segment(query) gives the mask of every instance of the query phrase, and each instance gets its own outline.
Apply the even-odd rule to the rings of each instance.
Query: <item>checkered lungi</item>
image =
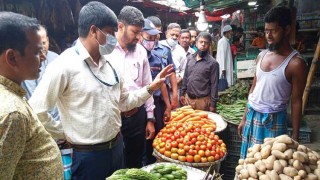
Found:
[[[286,117],[287,113],[286,111],[283,111],[275,113],[262,113],[255,111],[248,103],[247,108],[248,108],[246,116],[246,121],[242,134],[241,158],[245,158],[247,154],[247,150],[255,144],[262,144],[265,138],[271,137],[275,137],[287,133],[287,121]]]

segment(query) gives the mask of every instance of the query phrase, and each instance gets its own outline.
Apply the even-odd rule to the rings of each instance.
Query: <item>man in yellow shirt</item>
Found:
[[[40,26],[36,19],[31,18],[18,14],[10,12],[0,12],[0,103],[1,101],[0,110],[0,179],[63,179],[63,169],[60,152],[55,142],[35,115],[27,102],[25,97],[26,93],[20,85],[22,81],[26,80],[37,79],[40,71],[40,55],[42,54],[43,48],[39,31]]]

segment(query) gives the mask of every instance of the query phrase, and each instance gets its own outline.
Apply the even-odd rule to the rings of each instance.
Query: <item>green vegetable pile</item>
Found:
[[[171,164],[167,165],[159,165],[154,167],[150,172],[152,174],[157,177],[158,180],[186,180],[187,178],[187,172],[181,168],[175,165]]]
[[[229,122],[236,125],[240,124],[241,121],[244,113],[247,101],[248,100],[237,100],[235,103],[227,105],[228,104],[224,104],[218,103],[217,106],[217,111],[223,118],[224,116],[225,121]]]
[[[223,104],[232,104],[236,102],[238,100],[243,100],[247,99],[248,95],[248,94],[250,87],[249,81],[243,80],[233,86],[232,86],[224,91],[223,92],[219,92],[219,102]]]
[[[106,180],[158,180],[158,178],[152,174],[145,171],[141,169],[137,169],[133,168],[134,169],[121,169],[114,172],[110,177],[106,178]]]

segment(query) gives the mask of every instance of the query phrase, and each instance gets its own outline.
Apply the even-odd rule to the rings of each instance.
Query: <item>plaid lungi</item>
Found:
[[[246,121],[242,134],[242,135],[241,158],[245,158],[247,154],[247,149],[251,147],[255,144],[263,144],[264,138],[271,137],[275,137],[287,133],[287,121],[286,117],[287,113],[286,110],[284,111],[279,112],[275,113],[262,113],[255,111],[248,103],[247,108]]]

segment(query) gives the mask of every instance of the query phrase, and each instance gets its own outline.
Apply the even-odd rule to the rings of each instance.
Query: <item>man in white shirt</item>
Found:
[[[185,50],[178,44],[178,40],[180,35],[181,28],[179,24],[175,23],[170,23],[167,27],[166,36],[166,40],[159,41],[161,42],[159,43],[170,48],[171,50],[172,58],[174,63],[178,87],[177,94],[176,94],[174,89],[169,88],[169,90],[171,97],[173,103],[175,98],[179,99],[179,93],[181,86],[187,61],[186,54]],[[172,109],[174,109],[178,106],[178,102],[172,106]]]
[[[178,40],[180,35],[181,28],[179,24],[175,23],[170,23],[167,28],[166,35],[166,40],[161,40],[160,43],[170,48],[171,49],[172,57],[175,67],[176,74],[177,80],[177,82],[179,85],[182,80],[184,73],[186,65],[186,53],[184,49],[178,44]]]
[[[152,83],[136,91],[130,92],[124,87],[124,80],[120,73],[114,69],[112,63],[105,59],[104,55],[110,54],[113,50],[118,40],[113,36],[118,28],[118,23],[117,18],[113,11],[102,3],[93,1],[82,7],[79,14],[78,30],[79,38],[74,46],[65,51],[53,62],[48,66],[42,80],[35,90],[33,96],[29,99],[30,104],[49,133],[55,138],[62,138],[67,140],[72,145],[73,149],[72,179],[104,179],[109,176],[116,170],[124,167],[123,156],[123,147],[122,136],[120,135],[121,119],[120,111],[127,111],[140,106],[151,97],[153,91],[159,88],[163,83],[169,72],[172,71],[172,66],[166,67]],[[54,121],[48,113],[56,104],[58,106],[61,121]]]
[[[186,56],[191,55],[189,54],[194,54],[195,52],[196,51],[189,46],[191,38],[191,34],[189,30],[187,29],[182,29],[180,32],[179,41],[179,45],[185,50],[186,54]]]
[[[220,76],[222,76],[222,75],[227,79],[228,85],[229,87],[233,85],[233,62],[231,50],[230,40],[232,33],[232,27],[229,25],[227,25],[223,27],[223,36],[218,42],[217,53],[216,58],[219,64],[220,68]]]

